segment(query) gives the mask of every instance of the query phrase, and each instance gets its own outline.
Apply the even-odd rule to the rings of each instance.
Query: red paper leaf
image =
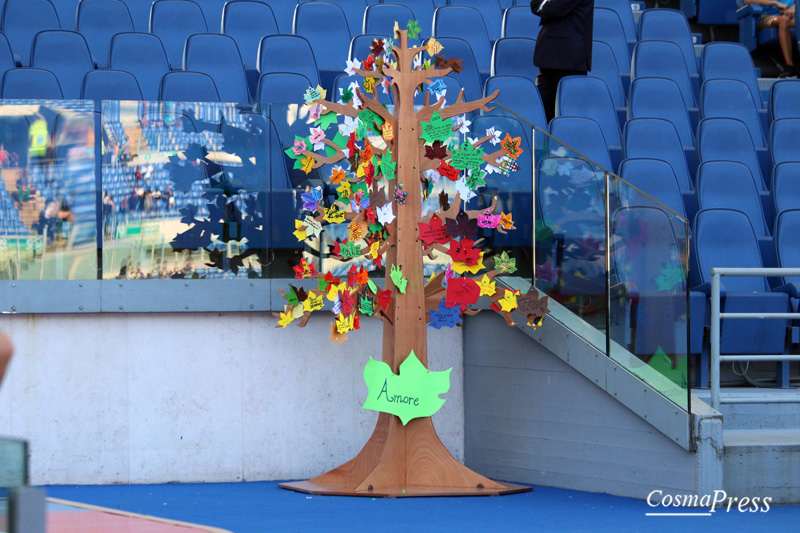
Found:
[[[470,278],[463,277],[450,279],[447,286],[446,301],[450,304],[470,305],[477,303],[480,295],[480,287],[475,281]]]
[[[448,252],[454,262],[462,262],[469,266],[473,266],[477,265],[480,258],[480,250],[473,248],[473,239],[465,238],[460,242],[453,240],[450,241],[450,248]]]
[[[444,224],[438,216],[439,215],[434,214],[429,224],[423,223],[419,223],[420,234],[419,239],[428,246],[435,242],[444,244],[448,242],[449,238]]]
[[[444,176],[453,181],[457,181],[459,176],[460,171],[444,161],[441,161],[438,170],[441,175]]]
[[[431,146],[425,146],[425,157],[431,160],[442,159],[447,157],[447,148],[441,145],[443,144],[438,140],[433,142]]]

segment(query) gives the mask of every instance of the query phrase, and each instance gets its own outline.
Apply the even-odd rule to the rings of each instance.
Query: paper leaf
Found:
[[[462,320],[460,315],[461,307],[457,306],[450,308],[447,307],[445,300],[439,302],[438,310],[430,310],[430,326],[436,329],[440,329],[443,327],[455,327]]]
[[[338,208],[336,205],[332,205],[331,207],[325,210],[324,220],[330,223],[341,223],[345,222],[346,218],[346,213]]]
[[[364,379],[368,388],[368,396],[362,408],[397,415],[404,425],[414,418],[433,416],[447,401],[438,396],[447,392],[450,387],[450,373],[452,368],[445,371],[437,372],[428,371],[412,351],[399,367],[399,375],[395,375],[388,364],[370,358],[364,369]]]
[[[484,275],[479,283],[480,293],[481,296],[493,296],[496,292],[496,282],[490,280],[488,276]]]
[[[417,20],[409,20],[407,24],[407,36],[412,39],[417,38],[421,30]]]
[[[392,222],[396,217],[393,213],[393,204],[390,202],[381,207],[377,208],[377,214],[378,220],[381,224],[385,226],[392,223]]]
[[[283,327],[284,328],[290,323],[294,320],[294,318],[289,310],[285,312],[281,312],[279,315],[280,320],[279,321],[279,326]]]
[[[306,215],[303,223],[306,227],[305,231],[307,235],[311,235],[317,237],[321,234],[322,230],[322,224],[310,215]]]
[[[481,293],[481,288],[475,281],[470,278],[463,278],[454,278],[448,281],[446,296],[447,303],[451,304],[470,305],[477,303]]]
[[[504,229],[509,230],[515,228],[511,212],[507,213],[501,212],[500,219],[500,223]]]
[[[440,53],[445,47],[434,38],[430,38],[427,43],[426,46],[427,51],[430,56],[434,56]]]
[[[300,265],[294,266],[293,269],[295,272],[295,277],[299,279],[303,279],[307,278],[312,277],[317,273],[313,264],[308,262],[305,258],[302,258]]]
[[[473,238],[477,232],[477,220],[468,218],[470,217],[462,210],[460,210],[455,219],[446,219],[447,231],[450,237],[455,238],[462,237]]]
[[[430,122],[421,121],[421,128],[423,132],[420,136],[427,144],[431,144],[437,140],[444,142],[452,135],[452,125],[451,121],[445,121],[438,112],[434,112]]]
[[[392,161],[391,151],[386,151],[388,152],[381,157],[381,172],[384,177],[389,180],[394,179],[396,175],[396,169],[397,163]]]
[[[516,264],[516,259],[510,258],[507,252],[503,251],[499,257],[495,257],[495,269],[503,273],[511,274],[517,271]]]
[[[353,258],[361,256],[361,249],[359,245],[352,241],[347,240],[341,244],[340,253],[341,257],[346,258]]]
[[[483,261],[483,252],[480,252],[480,255],[476,264],[472,265],[468,265],[465,263],[460,261],[458,262],[454,262],[451,267],[453,271],[459,274],[463,274],[466,272],[473,274],[477,274],[481,270],[485,268]]]
[[[513,138],[507,133],[501,144],[502,150],[512,158],[515,159],[524,151],[521,147],[521,138],[519,137]]]
[[[497,302],[500,306],[502,311],[506,312],[510,312],[517,308],[517,292],[507,289],[506,288],[504,297]]]
[[[439,173],[443,176],[447,177],[450,181],[455,181],[459,179],[459,170],[455,168],[446,162],[441,160],[439,167],[437,169]]]
[[[392,265],[390,276],[391,279],[397,288],[401,293],[405,294],[408,281],[403,275],[401,268],[397,265]]]
[[[442,142],[437,140],[433,142],[430,146],[425,146],[425,157],[431,160],[442,159],[447,158],[447,147],[442,144]]]
[[[301,199],[304,201],[303,208],[305,210],[313,211],[317,209],[319,203],[322,199],[322,190],[315,188],[316,189],[311,189],[307,192],[301,194]]]
[[[548,296],[539,297],[538,291],[532,286],[526,294],[517,296],[517,311],[527,318],[527,324],[536,327],[540,318],[547,314],[548,310],[547,304],[548,300]]]
[[[484,228],[495,228],[499,224],[501,219],[501,215],[492,215],[490,210],[486,209],[483,214],[478,216],[478,226]]]
[[[468,169],[478,170],[483,162],[483,150],[480,148],[474,148],[468,140],[463,143],[461,150],[453,151],[452,155],[451,166],[457,169],[462,170]]]
[[[429,224],[423,223],[419,223],[419,228],[420,234],[418,239],[427,245],[430,245],[435,242],[444,244],[448,243],[450,239],[445,229],[445,226],[437,214],[434,214],[431,219]]]
[[[462,60],[461,58],[457,59],[453,57],[451,57],[451,58],[447,63],[448,66],[456,73],[460,73],[463,69],[462,64],[461,66]]]
[[[311,312],[319,310],[323,308],[324,304],[324,297],[321,293],[318,297],[313,291],[310,291],[307,298],[303,302],[303,309],[307,312]]]

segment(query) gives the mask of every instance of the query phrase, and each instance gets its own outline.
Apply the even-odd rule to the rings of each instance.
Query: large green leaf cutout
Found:
[[[440,394],[446,393],[450,387],[450,373],[452,368],[445,371],[431,372],[421,363],[412,350],[410,354],[399,367],[399,375],[395,375],[388,364],[370,358],[364,369],[364,378],[368,388],[368,396],[362,408],[392,414],[399,417],[404,426],[414,418],[431,416],[441,408],[446,400],[439,398]]]

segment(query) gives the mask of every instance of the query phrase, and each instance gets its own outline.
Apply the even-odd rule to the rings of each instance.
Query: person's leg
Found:
[[[0,332],[0,384],[1,384],[8,364],[13,353],[13,345],[9,338],[4,333]]]
[[[540,94],[544,108],[548,124],[555,115],[556,94],[559,80],[560,80],[559,71],[541,68],[535,82]]]
[[[771,26],[778,28],[778,37],[779,43],[787,69],[779,77],[797,76],[797,71],[793,59],[793,55],[791,33],[791,28],[794,27],[794,20],[784,15],[774,17],[771,21]]]

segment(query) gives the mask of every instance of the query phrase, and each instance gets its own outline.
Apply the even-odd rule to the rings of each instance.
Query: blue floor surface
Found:
[[[647,517],[647,512],[704,512],[708,509],[675,509],[651,508],[642,500],[544,487],[534,487],[533,492],[499,497],[378,499],[350,497],[315,496],[279,489],[276,482],[83,486],[46,486],[48,496],[132,512],[226,529],[234,533],[259,533],[277,531],[417,532],[520,531],[614,531],[683,532],[740,531],[796,531],[800,520],[800,506],[771,506],[768,512],[739,512],[734,506],[729,512],[719,508],[710,516],[674,517]]]

